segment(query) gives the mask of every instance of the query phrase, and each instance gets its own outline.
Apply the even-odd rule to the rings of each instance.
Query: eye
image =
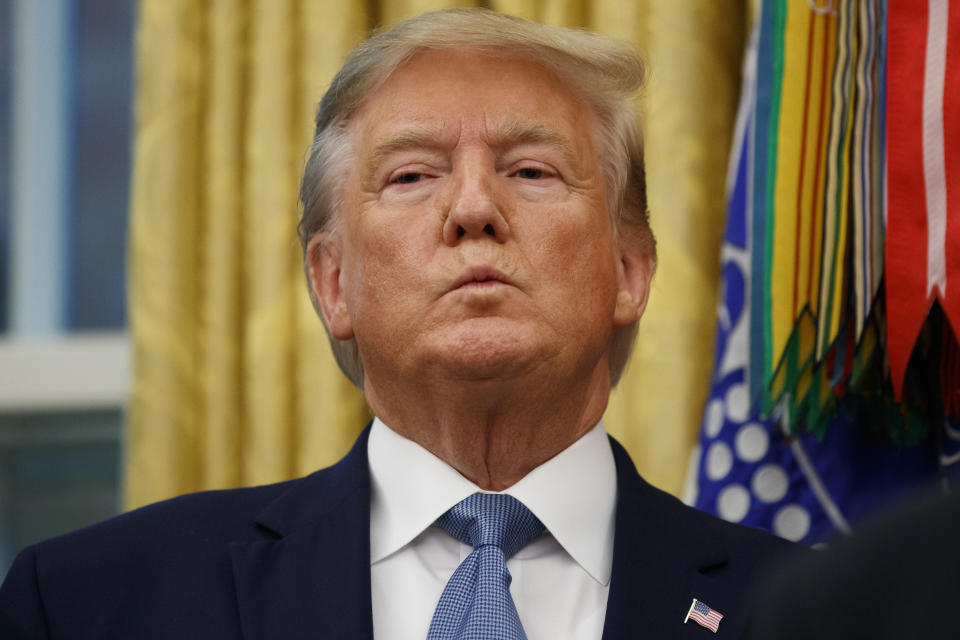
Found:
[[[517,177],[529,180],[538,180],[544,176],[544,171],[537,168],[530,167],[519,169],[515,174]]]
[[[393,178],[392,182],[399,184],[411,184],[419,182],[423,177],[423,173],[410,172],[406,172],[408,173],[403,173]]]

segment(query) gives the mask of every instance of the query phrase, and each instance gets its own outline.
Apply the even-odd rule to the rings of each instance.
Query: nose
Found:
[[[451,247],[464,240],[488,238],[501,243],[505,241],[509,230],[509,226],[503,214],[503,198],[498,189],[498,176],[492,167],[488,169],[474,164],[462,169],[456,177],[454,188],[442,232],[444,242]]]

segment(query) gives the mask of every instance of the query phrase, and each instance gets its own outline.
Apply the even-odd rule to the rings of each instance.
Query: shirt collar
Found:
[[[601,422],[569,447],[533,470],[513,486],[504,491],[520,500],[537,516],[567,553],[598,582],[604,585],[609,584],[612,562],[616,492],[616,470],[611,448]],[[443,461],[416,443],[394,432],[379,419],[375,419],[369,436],[368,453],[371,477],[371,562],[376,563],[407,545],[453,505],[481,489]]]

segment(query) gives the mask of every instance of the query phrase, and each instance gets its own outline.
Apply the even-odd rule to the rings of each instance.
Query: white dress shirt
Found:
[[[506,563],[513,578],[510,590],[529,640],[580,639],[598,640],[602,636],[612,563],[616,493],[616,471],[612,451],[601,422],[581,438],[504,491],[524,503],[543,523],[548,531],[522,549]],[[473,549],[432,524],[436,518],[466,497],[482,490],[423,447],[397,434],[376,418],[369,437],[368,450],[371,479],[371,568],[373,627],[377,640],[424,640],[441,593],[456,568]]]

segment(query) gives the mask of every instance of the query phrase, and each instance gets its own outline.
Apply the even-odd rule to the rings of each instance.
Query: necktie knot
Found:
[[[544,531],[545,527],[533,513],[514,497],[506,494],[475,493],[461,501],[437,519],[436,524],[454,537],[478,549],[484,546],[492,545],[500,548],[507,559]]]
[[[460,564],[446,585],[436,608],[428,633],[428,640],[527,640],[510,592],[511,576],[505,561],[544,530],[544,526],[521,502],[509,495],[475,493],[453,507],[436,520],[436,524],[456,538],[474,547],[474,551]]]

